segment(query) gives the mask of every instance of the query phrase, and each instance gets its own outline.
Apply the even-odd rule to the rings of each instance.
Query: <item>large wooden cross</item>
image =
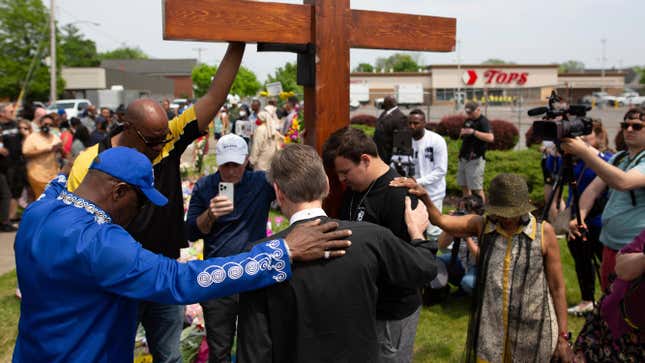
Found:
[[[332,132],[349,124],[349,102],[350,48],[394,49],[403,50],[449,52],[453,50],[455,45],[456,19],[448,18],[350,9],[350,0],[304,0],[304,5],[241,0],[164,0],[164,39],[171,40],[238,41],[263,45],[265,50],[280,49],[269,45],[298,45],[290,49],[302,52],[299,56],[299,72],[308,70],[310,77],[298,74],[305,81],[304,96],[306,143],[315,147],[320,151],[324,142]]]

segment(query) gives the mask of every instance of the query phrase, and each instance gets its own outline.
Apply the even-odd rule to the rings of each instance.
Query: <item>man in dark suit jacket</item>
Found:
[[[407,116],[401,112],[397,105],[397,100],[391,95],[389,95],[384,98],[383,105],[384,110],[376,121],[376,126],[373,139],[377,146],[379,155],[384,162],[389,165],[391,160],[393,144],[393,136],[396,130],[405,130],[407,127]]]
[[[414,288],[422,286],[436,276],[436,260],[422,239],[428,217],[417,208],[414,212],[407,200],[406,217],[413,242],[409,243],[402,242],[388,229],[365,222],[339,222],[342,228],[350,228],[352,245],[341,259],[325,260],[315,263],[301,263],[292,268],[293,277],[289,282],[241,295],[238,332],[238,362],[356,362],[377,361],[379,356],[376,326],[376,306],[379,288],[386,283]],[[272,162],[269,175],[283,213],[290,218],[291,225],[314,219],[328,219],[321,207],[323,198],[328,194],[329,186],[320,158],[312,147],[292,143],[278,153]],[[289,231],[290,227],[276,237]]]

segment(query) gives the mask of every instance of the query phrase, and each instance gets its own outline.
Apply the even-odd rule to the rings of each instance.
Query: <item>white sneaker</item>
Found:
[[[594,307],[593,302],[588,302],[584,303],[582,302],[572,307],[567,310],[569,314],[577,316],[579,316],[583,315],[592,311]]]

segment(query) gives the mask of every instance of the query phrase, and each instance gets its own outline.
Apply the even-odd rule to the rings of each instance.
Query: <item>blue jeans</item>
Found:
[[[468,270],[463,276],[459,282],[460,287],[467,293],[471,296],[476,282],[477,269],[475,266],[471,266]],[[451,255],[450,253],[445,253],[436,257],[447,266],[450,263]],[[464,271],[464,267],[459,259],[457,259],[456,263],[462,274]],[[449,276],[448,280],[452,282],[456,278],[453,276]]]
[[[138,317],[145,330],[147,343],[154,363],[182,363],[182,357],[180,351],[180,338],[183,326],[185,307],[182,305],[169,305],[156,303],[152,302],[142,301],[139,305]]]

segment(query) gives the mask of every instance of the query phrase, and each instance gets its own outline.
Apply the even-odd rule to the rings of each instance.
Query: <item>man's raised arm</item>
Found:
[[[227,51],[214,76],[211,84],[207,93],[198,100],[195,105],[195,110],[198,121],[199,129],[202,132],[206,131],[210,122],[212,121],[218,111],[224,103],[239,69],[244,52],[245,47],[245,43],[234,42],[229,44]]]

